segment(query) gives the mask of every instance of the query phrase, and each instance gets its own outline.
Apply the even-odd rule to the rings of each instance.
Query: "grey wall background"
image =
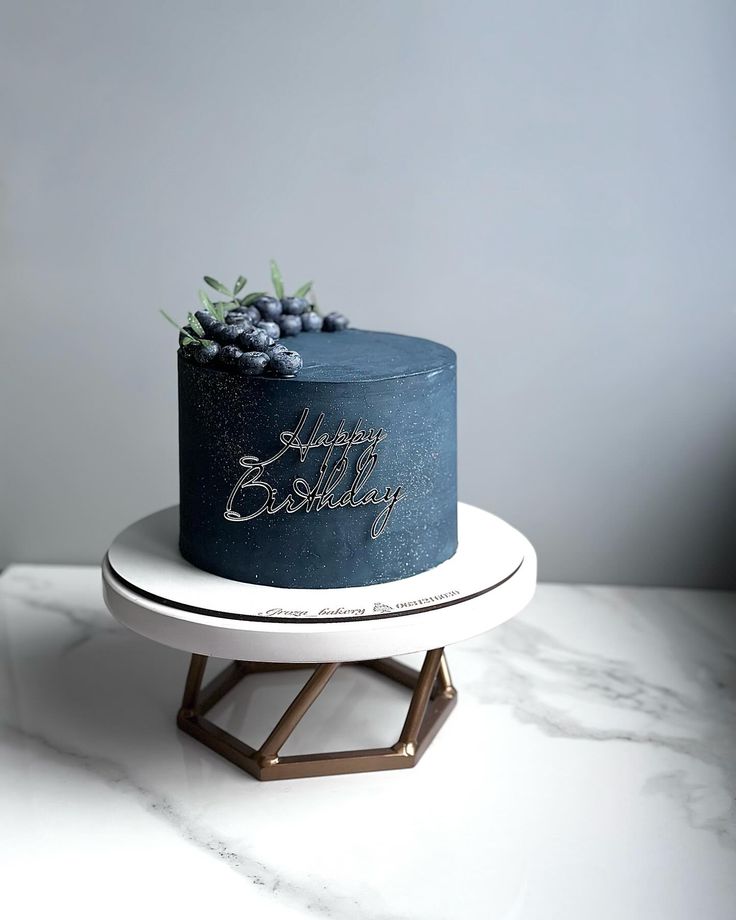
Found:
[[[177,500],[175,358],[171,331],[156,314],[160,305],[180,315],[191,306],[203,272],[230,279],[241,271],[262,285],[273,254],[293,284],[316,277],[323,305],[348,311],[356,325],[439,338],[460,354],[460,497],[500,513],[537,543],[544,579],[719,586],[736,585],[736,333],[734,240],[736,67],[734,63],[735,6],[727,0],[625,0],[619,3],[358,2],[34,2],[2,5],[2,248],[2,560],[97,561],[116,532],[136,517]]]

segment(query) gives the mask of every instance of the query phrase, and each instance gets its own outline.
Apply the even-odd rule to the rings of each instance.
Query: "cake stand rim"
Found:
[[[102,569],[105,602],[115,618],[133,631],[169,646],[200,654],[256,661],[354,661],[407,653],[453,644],[494,628],[522,611],[533,596],[536,586],[536,553],[526,537],[497,516],[460,502],[458,507],[482,513],[518,545],[518,562],[502,580],[466,597],[453,597],[429,607],[418,607],[380,618],[372,617],[313,620],[308,618],[288,620],[266,617],[251,618],[214,615],[206,610],[196,613],[180,608],[174,601],[162,603],[139,593],[135,586],[121,580],[106,556]],[[268,588],[269,592],[287,597],[300,589]],[[317,593],[327,595],[360,589],[320,589]],[[246,595],[248,588],[261,589],[265,587],[236,583]],[[420,586],[423,573],[411,579],[416,587]],[[402,579],[382,586],[402,585],[410,579]],[[217,576],[204,573],[207,578],[222,580]],[[367,586],[367,592],[377,586]]]

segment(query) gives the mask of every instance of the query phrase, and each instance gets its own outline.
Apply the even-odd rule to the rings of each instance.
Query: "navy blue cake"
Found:
[[[181,554],[198,568],[239,581],[292,588],[329,588],[367,585],[399,579],[428,570],[452,556],[457,547],[456,432],[456,363],[454,351],[431,341],[386,333],[346,330],[332,334],[300,335],[298,345],[302,363],[298,376],[286,378],[235,373],[225,365],[192,362],[182,350],[179,357],[179,391]]]
[[[426,571],[451,557],[457,549],[456,425],[456,358],[450,349],[425,339],[349,329],[345,315],[319,312],[310,281],[287,297],[278,265],[270,263],[274,295],[245,292],[246,278],[239,276],[231,289],[207,275],[204,283],[226,299],[215,301],[200,290],[201,310],[190,312],[183,328],[162,311],[179,332],[180,552],[194,566],[221,576],[253,584],[308,589],[363,586],[400,579]]]

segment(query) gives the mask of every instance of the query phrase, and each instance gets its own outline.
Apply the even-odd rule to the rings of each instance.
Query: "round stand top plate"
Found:
[[[311,590],[289,589],[247,584],[209,574],[187,563],[178,552],[178,507],[169,508],[144,518],[123,531],[112,544],[103,563],[103,583],[107,607],[121,623],[153,640],[194,653],[244,660],[296,663],[364,660],[442,647],[491,629],[520,612],[533,595],[536,582],[536,555],[528,540],[508,524],[485,511],[462,503],[458,505],[459,545],[455,556],[430,571],[398,581],[363,587]]]

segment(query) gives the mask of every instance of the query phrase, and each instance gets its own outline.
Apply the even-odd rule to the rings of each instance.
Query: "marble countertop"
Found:
[[[448,660],[459,695],[458,706],[415,770],[259,784],[174,728],[189,656],[131,634],[115,623],[102,604],[99,571],[92,567],[12,566],[0,577],[0,858],[3,906],[17,905],[9,916],[56,915],[63,904],[79,917],[214,916],[217,911],[276,920],[309,917],[392,920],[639,918],[733,920],[736,906],[736,594],[675,590],[542,585],[530,607],[517,619],[449,650]],[[406,693],[379,677],[347,666],[340,671],[284,750],[383,745],[394,741],[406,708]],[[305,675],[268,674],[212,711],[213,720],[253,741],[271,727]]]

